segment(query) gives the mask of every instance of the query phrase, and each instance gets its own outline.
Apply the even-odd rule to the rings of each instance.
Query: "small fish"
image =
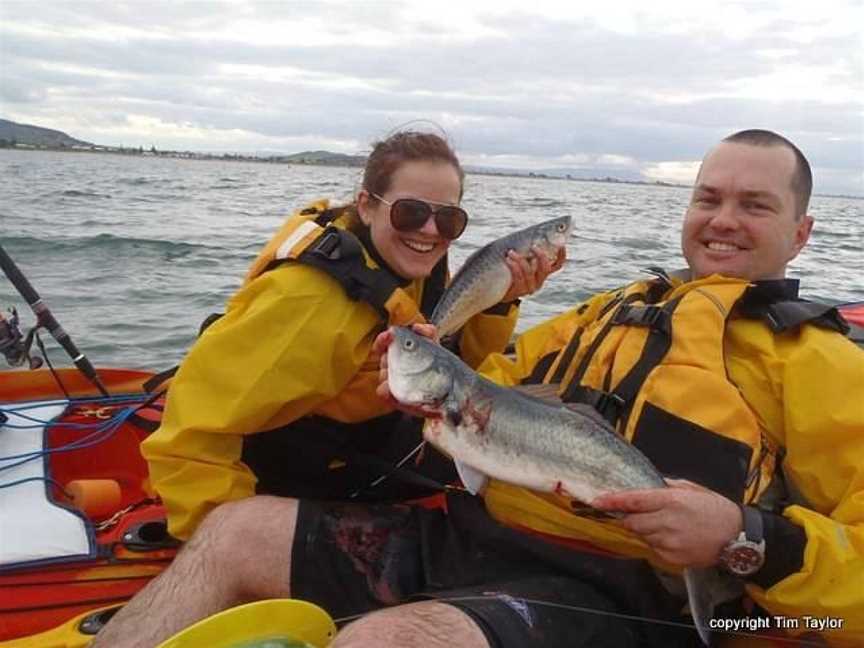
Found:
[[[406,328],[395,328],[393,340],[388,349],[388,380],[391,393],[400,403],[420,407],[439,416],[428,421],[424,430],[426,440],[453,457],[461,479],[469,491],[476,493],[482,489],[489,476],[538,491],[559,493],[583,502],[590,502],[601,494],[631,489],[660,488],[667,486],[663,477],[641,452],[618,435],[594,409],[584,404],[567,405],[551,403],[518,390],[499,386],[480,376],[449,351]],[[714,592],[716,569],[690,569],[683,571],[690,608],[700,636],[707,646],[710,635],[708,628],[716,599]]]
[[[509,249],[525,256],[533,255],[532,248],[536,248],[552,262],[556,259],[560,249],[565,247],[571,228],[571,217],[565,216],[546,221],[509,234],[486,245],[472,254],[461,267],[439,301],[430,319],[442,337],[458,330],[475,314],[499,303],[509,288],[511,281],[511,273],[504,260]]]

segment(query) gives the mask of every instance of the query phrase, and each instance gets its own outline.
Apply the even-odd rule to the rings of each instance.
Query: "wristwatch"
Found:
[[[741,506],[743,521],[743,530],[737,537],[729,542],[721,551],[719,563],[732,574],[741,577],[749,576],[755,573],[763,566],[765,559],[765,542],[763,532],[763,521],[760,513],[756,508],[748,506]]]

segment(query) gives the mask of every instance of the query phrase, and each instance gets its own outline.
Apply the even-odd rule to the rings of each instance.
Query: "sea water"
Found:
[[[349,201],[359,187],[361,169],[93,154],[0,150],[0,241],[78,345],[96,365],[160,370],[178,363],[194,339],[201,321],[211,312],[222,311],[255,255],[288,214],[323,196],[340,203]],[[472,251],[507,232],[559,215],[571,215],[575,223],[564,269],[550,277],[540,293],[523,300],[517,332],[565,310],[590,295],[642,277],[647,266],[683,267],[679,231],[691,190],[679,187],[470,175],[466,179],[464,205],[472,216],[465,234],[451,246],[451,270],[455,271]],[[864,237],[864,200],[815,196],[810,209],[817,222],[809,245],[790,267],[790,277],[801,278],[804,297],[837,302],[864,300],[861,266]],[[32,324],[32,315],[9,283],[0,276],[0,307],[17,306],[24,324]],[[64,362],[61,351],[51,355]]]

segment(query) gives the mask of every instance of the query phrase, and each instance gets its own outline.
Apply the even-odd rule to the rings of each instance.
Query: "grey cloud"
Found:
[[[498,35],[460,41],[439,25],[410,23],[400,3],[267,3],[268,18],[327,21],[349,41],[354,31],[376,27],[410,39],[397,45],[307,45],[302,41],[277,45],[197,38],[199,34],[257,16],[261,3],[153,3],[49,4],[30,24],[99,27],[101,37],[111,25],[150,28],[164,38],[105,38],[35,35],[0,27],[0,98],[7,104],[34,110],[87,114],[96,123],[100,112],[145,114],[172,123],[180,122],[213,129],[215,141],[223,129],[242,129],[272,138],[311,137],[356,141],[414,117],[430,117],[448,125],[462,150],[477,153],[555,157],[568,154],[624,154],[645,163],[699,159],[718,138],[745,127],[767,127],[789,135],[824,169],[864,169],[864,130],[861,101],[827,104],[818,88],[803,96],[758,100],[729,98],[742,82],[795,66],[822,66],[825,86],[855,88],[864,86],[864,63],[848,54],[860,46],[854,31],[802,45],[786,36],[792,23],[780,17],[754,37],[734,39],[706,30],[675,34],[620,34],[602,30],[590,21],[554,21],[525,14],[485,18],[485,25]],[[220,66],[227,63],[298,69],[300,77],[279,82],[227,75]],[[670,103],[656,99],[664,95],[696,97],[688,102]],[[761,50],[790,51],[777,59],[755,54]],[[52,105],[47,88],[63,98],[64,106]],[[4,23],[15,18],[5,9]]]

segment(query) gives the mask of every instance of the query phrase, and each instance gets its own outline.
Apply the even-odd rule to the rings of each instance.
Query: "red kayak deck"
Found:
[[[176,552],[176,543],[166,533],[164,510],[149,490],[147,466],[139,450],[140,441],[148,434],[146,427],[125,417],[94,445],[50,454],[50,478],[55,481],[46,486],[47,498],[61,507],[73,508],[73,504],[60,487],[81,480],[112,480],[120,486],[118,499],[114,500],[110,509],[88,520],[95,537],[96,555],[91,558],[50,564],[6,565],[0,568],[0,641],[31,635],[53,628],[77,615],[112,603],[126,601],[167,566]],[[141,386],[151,373],[121,370],[100,370],[99,374],[114,399],[102,399],[92,385],[74,369],[61,369],[56,372],[72,399],[59,419],[45,427],[45,448],[55,450],[67,447],[98,426],[109,424],[129,403],[140,404],[148,399]],[[0,372],[0,403],[22,405],[32,402],[56,399],[61,391],[49,370]],[[136,410],[136,416],[158,422],[162,406],[158,402]],[[130,396],[118,401],[118,395]]]

